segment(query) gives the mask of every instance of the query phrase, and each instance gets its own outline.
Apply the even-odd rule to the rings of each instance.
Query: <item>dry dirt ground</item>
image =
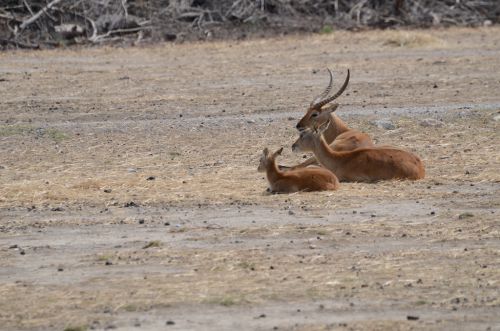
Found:
[[[394,32],[339,33],[259,40],[126,48],[75,49],[33,52],[7,52],[0,55],[0,330],[70,330],[100,329],[140,330],[500,330],[500,149],[500,27],[484,29],[461,29]],[[378,143],[398,146],[419,154],[426,164],[427,178],[418,182],[343,183],[337,192],[268,195],[266,178],[255,170],[262,148],[286,147],[280,162],[289,166],[303,159],[289,149],[297,134],[294,127],[310,101],[327,84],[326,66],[334,69],[337,87],[350,67],[351,81],[337,114],[353,127],[371,134]],[[378,120],[389,121],[395,127],[389,131],[374,124]]]

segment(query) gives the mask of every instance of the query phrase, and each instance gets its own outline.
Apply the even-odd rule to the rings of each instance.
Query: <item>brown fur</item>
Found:
[[[338,104],[333,104],[319,109],[309,108],[307,112],[298,123],[296,127],[300,131],[310,128],[321,126],[328,121],[331,123],[324,133],[324,137],[327,143],[330,144],[331,148],[336,151],[350,151],[358,148],[369,147],[373,147],[374,144],[370,136],[364,133],[350,128],[337,116],[333,112],[338,108]],[[306,167],[310,165],[319,164],[314,156],[305,161],[297,165],[290,168],[291,170]]]
[[[300,137],[296,143],[291,148],[297,151],[312,151],[322,166],[332,171],[341,181],[372,182],[380,180],[397,179],[404,179],[415,180],[424,178],[425,172],[423,163],[418,156],[400,149],[389,147],[379,147],[361,148],[351,151],[337,152],[330,147],[323,136],[320,132],[309,129],[302,132]]]
[[[258,169],[258,171],[263,172],[265,171],[270,186],[271,192],[278,193],[291,193],[301,191],[317,191],[334,190],[338,189],[339,182],[336,176],[329,170],[322,168],[308,168],[288,171],[284,172],[279,170],[276,164],[276,157],[281,154],[283,148],[282,148],[271,155],[266,147],[263,152]]]

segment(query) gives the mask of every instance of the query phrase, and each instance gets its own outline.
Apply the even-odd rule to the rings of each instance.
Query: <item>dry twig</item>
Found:
[[[23,30],[28,26],[37,20],[46,12],[54,6],[64,0],[54,0],[48,4],[44,7],[38,12],[29,19],[23,22],[19,27],[22,31]]]

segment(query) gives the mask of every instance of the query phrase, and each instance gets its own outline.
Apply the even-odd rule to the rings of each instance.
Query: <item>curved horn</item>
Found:
[[[344,83],[337,93],[336,93],[332,96],[328,97],[328,98],[321,101],[315,104],[314,105],[313,107],[319,109],[325,105],[331,102],[337,98],[344,92],[348,85],[350,76],[350,72],[348,68],[347,72],[347,76]]]
[[[332,73],[329,68],[327,68],[330,78],[329,83],[325,90],[320,94],[313,99],[310,106],[313,107],[314,107],[316,103],[320,102],[322,100],[327,97],[331,90],[333,82],[333,77]]]

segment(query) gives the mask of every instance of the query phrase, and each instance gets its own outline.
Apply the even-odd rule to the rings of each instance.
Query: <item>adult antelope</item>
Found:
[[[352,151],[347,151],[339,152],[332,149],[326,141],[323,135],[330,123],[328,119],[321,129],[307,129],[301,132],[299,139],[292,145],[292,150],[297,151],[312,151],[321,165],[335,173],[340,181],[369,182],[374,182],[379,180],[398,179],[404,179],[415,180],[424,178],[425,172],[423,163],[418,156],[400,149],[389,147],[377,147],[359,148]]]
[[[308,128],[318,127],[322,125],[327,121],[330,121],[330,126],[324,131],[324,138],[334,151],[350,151],[357,148],[374,146],[372,139],[366,134],[348,127],[346,123],[341,120],[338,116],[333,113],[339,106],[337,103],[330,104],[344,92],[348,85],[350,77],[350,71],[348,69],[346,78],[341,88],[333,96],[328,96],[331,91],[333,82],[333,76],[331,71],[327,68],[330,78],[329,83],[325,90],[319,95],[313,99],[306,113],[295,127],[301,132]],[[311,157],[305,161],[295,166],[288,168],[292,170],[305,167],[318,163],[315,157]],[[321,114],[329,112],[330,116],[320,116]]]
[[[271,192],[276,193],[291,193],[299,191],[316,191],[335,190],[339,187],[339,182],[336,176],[329,170],[322,168],[307,168],[287,171],[285,172],[279,170],[276,164],[276,157],[281,154],[283,147],[270,155],[268,148],[264,148],[258,168],[258,172],[265,172],[269,183]]]

